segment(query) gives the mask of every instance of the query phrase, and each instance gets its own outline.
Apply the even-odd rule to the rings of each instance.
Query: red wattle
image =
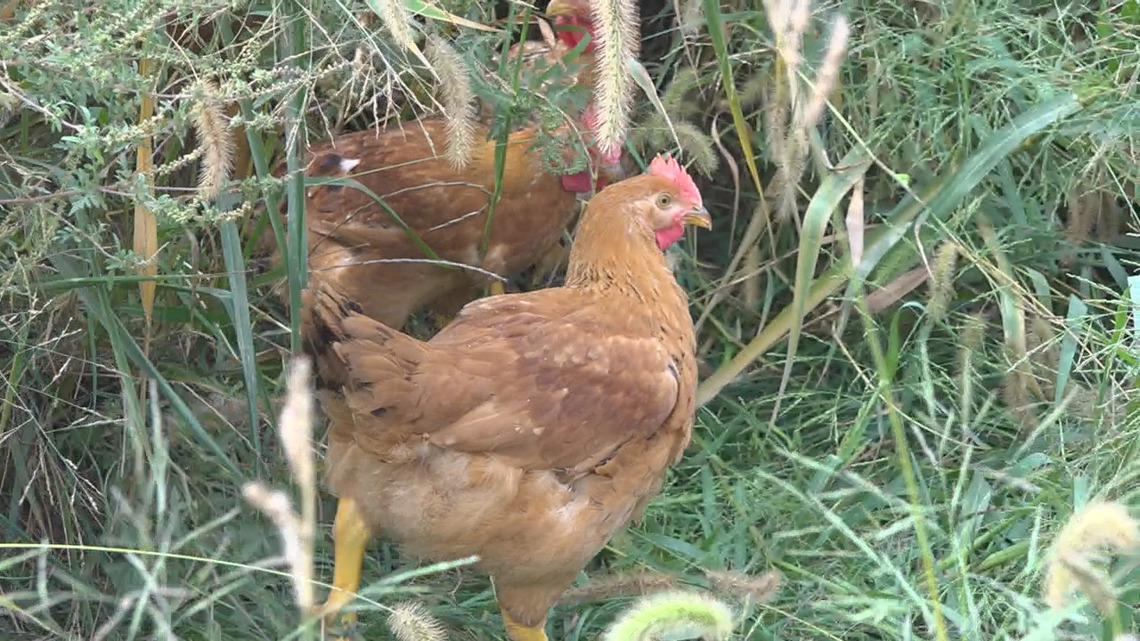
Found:
[[[610,184],[609,180],[602,176],[598,176],[595,185],[591,190],[590,176],[589,172],[580,172],[575,174],[567,174],[561,176],[561,184],[564,190],[574,193],[588,193],[592,190],[596,193],[600,191]]]
[[[673,226],[656,231],[655,236],[658,247],[663,251],[673,244],[680,240],[684,234],[684,226],[679,222]]]
[[[571,49],[577,46],[584,36],[580,32],[567,30],[561,30],[557,32],[557,38],[560,40]]]
[[[585,37],[588,31],[589,18],[574,16],[565,17],[561,16],[555,20],[556,33],[556,37],[573,50]],[[590,51],[594,48],[593,38],[584,51]],[[579,29],[557,29],[566,26],[570,26],[579,27]]]
[[[561,182],[563,189],[569,192],[576,193],[587,193],[591,191],[591,184],[589,172],[580,172],[575,174],[567,174],[561,176]]]

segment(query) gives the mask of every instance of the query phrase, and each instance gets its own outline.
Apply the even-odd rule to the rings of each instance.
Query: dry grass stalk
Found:
[[[809,137],[806,129],[793,127],[789,129],[783,145],[784,155],[777,159],[777,172],[774,186],[777,198],[776,221],[785,222],[795,217],[798,222],[798,210],[799,184],[807,168]]]
[[[777,196],[776,219],[782,221],[790,219],[797,210],[798,186],[806,170],[809,150],[808,131],[817,125],[822,117],[828,98],[838,86],[840,70],[850,36],[850,27],[845,17],[839,15],[833,22],[828,41],[827,51],[805,99],[800,89],[799,70],[803,60],[801,49],[809,24],[810,12],[808,0],[765,0],[766,15],[776,37],[777,69],[768,92],[767,107],[764,112],[767,142],[777,167],[773,188]]]
[[[957,359],[957,378],[959,382],[960,398],[959,405],[963,418],[963,424],[968,424],[972,409],[971,402],[975,373],[974,365],[975,357],[984,358],[985,319],[981,312],[975,312],[964,319],[960,332],[962,338]]]
[[[156,255],[158,250],[157,220],[155,215],[142,200],[137,200],[134,207],[133,230],[133,250],[144,260],[137,267],[136,271],[141,276],[153,277],[157,275]],[[136,151],[136,172],[144,177],[149,195],[154,196],[154,181],[153,138],[149,133],[148,121],[154,116],[155,106],[155,97],[149,93],[142,95],[140,106],[139,125],[147,129],[147,133],[138,144]],[[139,281],[140,300],[147,326],[144,349],[149,352],[151,323],[156,292],[156,282],[152,280]],[[144,77],[150,76],[154,63],[152,59],[144,57],[139,60],[139,74]]]
[[[210,79],[197,82],[195,93],[199,96],[193,104],[191,111],[199,145],[199,150],[202,161],[198,184],[198,197],[206,202],[215,199],[230,176],[232,169],[235,152],[234,142],[228,127],[228,122],[223,109],[217,86]]]
[[[243,487],[243,496],[250,503],[269,516],[277,528],[284,547],[283,555],[288,564],[294,589],[295,599],[300,610],[307,613],[314,603],[312,584],[312,555],[306,556],[303,542],[301,520],[293,509],[291,499],[281,490],[271,490],[261,483],[254,480]]]
[[[1034,399],[1044,399],[1044,394],[1034,375],[1031,361],[1028,355],[1026,323],[1025,300],[1017,297],[1014,301],[1014,310],[1013,328],[1007,328],[1004,340],[1003,350],[1008,368],[1003,380],[1003,399],[1009,411],[1019,424],[1023,433],[1031,431],[1037,427],[1037,417],[1033,409]],[[983,233],[992,233],[992,228],[985,222]]]
[[[301,357],[295,360],[287,375],[287,393],[285,402],[280,415],[280,434],[285,454],[295,482],[302,487],[309,487],[315,485],[315,480],[311,441],[313,408],[313,393],[309,387],[310,371],[311,367],[309,359]]]
[[[882,287],[874,290],[866,296],[864,302],[869,313],[875,314],[894,306],[900,300],[927,280],[929,274],[924,266],[918,266],[900,275]]]
[[[288,564],[298,608],[304,614],[310,613],[315,601],[313,581],[316,486],[311,443],[313,398],[309,383],[311,365],[307,358],[299,357],[293,363],[287,375],[286,400],[280,416],[279,425],[283,446],[295,483],[299,486],[302,496],[302,514],[297,515],[288,496],[282,491],[269,489],[259,482],[249,482],[243,488],[243,496],[253,505],[269,516],[278,529],[284,548],[283,555]]]
[[[981,353],[984,348],[984,343],[986,324],[986,319],[983,311],[977,311],[966,318],[962,331],[962,347],[974,353]]]
[[[858,269],[862,263],[864,250],[866,225],[865,220],[865,176],[860,176],[856,183],[853,187],[851,193],[845,221],[847,239],[850,252],[850,260],[852,269]]]
[[[1058,534],[1049,555],[1043,598],[1051,608],[1062,608],[1068,604],[1073,593],[1077,591],[1083,592],[1105,617],[1111,617],[1115,610],[1116,600],[1111,583],[1099,565],[1104,559],[1104,553],[1121,553],[1140,547],[1140,522],[1131,516],[1126,506],[1118,502],[1097,500],[1089,503],[1072,515]]]
[[[440,89],[442,94],[447,134],[446,157],[450,165],[457,170],[462,170],[470,161],[475,144],[476,105],[469,75],[469,69],[462,56],[451,47],[449,43],[434,35],[428,38],[425,54],[438,76]]]
[[[807,128],[814,127],[821,119],[828,98],[834,88],[838,85],[840,68],[845,54],[850,34],[849,22],[841,15],[836,17],[832,25],[827,51],[812,86],[810,99],[804,111],[804,123]]]
[[[807,30],[810,16],[809,0],[764,0],[765,14],[776,37],[776,47],[788,74],[792,76],[798,68],[801,60],[801,48],[803,37]]]
[[[787,100],[781,98],[784,89],[778,85],[768,85],[763,88],[762,93],[764,105],[763,111],[765,142],[769,153],[779,165],[787,154],[785,143],[789,121],[790,107]]]
[[[783,583],[783,576],[780,572],[774,570],[758,575],[750,575],[738,572],[728,571],[705,571],[712,592],[729,596],[736,599],[746,600],[752,603],[766,603],[774,597]]]
[[[677,587],[677,576],[648,570],[630,573],[617,573],[592,579],[583,585],[573,587],[565,592],[558,603],[562,605],[576,605],[604,601],[619,597],[642,596]]]
[[[762,303],[762,280],[758,277],[746,278],[741,284],[741,293],[742,301],[746,309],[756,310],[760,308]],[[763,259],[759,245],[755,245],[745,256],[741,268],[745,274],[760,274]]]

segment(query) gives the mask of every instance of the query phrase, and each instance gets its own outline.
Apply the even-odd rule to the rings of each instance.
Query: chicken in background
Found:
[[[484,298],[466,305],[453,322],[425,343],[365,316],[362,306],[320,282],[304,293],[303,344],[316,363],[318,399],[330,420],[326,481],[339,500],[334,526],[335,552],[334,588],[321,613],[330,617],[350,602],[359,586],[365,546],[373,535],[388,536],[417,558],[440,562],[478,554],[478,567],[492,575],[508,636],[515,641],[544,641],[548,610],[613,534],[641,517],[648,501],[661,490],[665,470],[680,459],[694,421],[697,378],[694,335],[687,297],[666,262],[664,250],[682,237],[686,224],[711,228],[711,219],[689,174],[672,158],[658,156],[644,174],[608,186],[587,203],[576,231],[564,286]]]
[[[348,185],[321,185],[308,188],[305,204],[310,282],[315,286],[323,284],[359,303],[365,314],[391,327],[402,328],[412,313],[428,308],[438,317],[450,317],[488,285],[488,275],[461,266],[468,265],[502,276],[513,275],[539,262],[554,247],[579,208],[578,197],[623,176],[619,153],[601,156],[592,143],[593,109],[589,103],[573,124],[564,124],[556,133],[582,137],[592,168],[570,175],[555,175],[534,146],[540,127],[532,122],[509,134],[500,195],[487,233],[488,208],[495,186],[495,140],[487,140],[489,129],[485,122],[477,126],[476,139],[481,140],[464,170],[453,169],[444,155],[447,137],[445,119],[437,118],[346,134],[309,148],[306,176],[354,179],[382,199],[419,240],[452,266],[435,265],[419,243],[369,195]],[[590,28],[588,3],[552,1],[556,26],[565,20]],[[573,81],[592,79],[593,48],[591,43],[576,61],[586,66]],[[561,61],[569,50],[562,42],[548,51],[554,62]],[[490,281],[492,294],[504,292],[500,281]],[[282,254],[275,250],[272,262],[280,266]]]

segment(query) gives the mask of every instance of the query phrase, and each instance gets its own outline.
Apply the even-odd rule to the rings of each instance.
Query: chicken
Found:
[[[443,155],[448,136],[443,118],[428,118],[415,123],[347,134],[310,148],[306,172],[309,177],[352,177],[386,202],[392,213],[379,206],[369,193],[340,185],[321,185],[308,188],[305,205],[311,281],[326,284],[361,305],[366,315],[400,329],[411,314],[426,308],[443,317],[452,316],[488,282],[488,276],[466,265],[503,276],[517,273],[538,262],[558,241],[579,207],[577,197],[622,176],[619,152],[601,156],[591,144],[594,112],[588,104],[574,127],[564,124],[556,133],[584,138],[595,170],[560,176],[553,173],[533,144],[539,135],[539,123],[531,123],[510,134],[504,166],[502,190],[487,233],[489,204],[495,187],[495,140],[487,140],[487,125],[478,125],[476,135],[480,142],[466,168],[456,171]],[[433,263],[424,246],[451,265]],[[580,60],[589,70],[593,53],[584,53]],[[559,58],[569,50],[558,45],[550,54]],[[400,222],[416,235],[412,239]],[[275,253],[274,262],[280,264],[280,252]],[[583,77],[592,77],[592,72],[582,70]],[[502,293],[501,284],[491,291]]]
[[[678,461],[689,440],[695,412],[696,367],[694,334],[686,296],[667,264],[664,249],[682,237],[685,224],[711,228],[711,219],[691,178],[673,158],[658,156],[645,174],[612,184],[589,201],[576,230],[564,286],[483,298],[465,306],[454,321],[425,343],[365,316],[362,306],[321,284],[304,292],[303,343],[316,364],[318,398],[330,421],[326,482],[339,501],[334,524],[335,555],[334,588],[320,612],[329,617],[351,601],[359,585],[365,545],[374,534],[392,538],[411,556],[439,562],[478,554],[478,567],[492,575],[508,636],[515,641],[542,641],[548,610],[613,534],[640,518],[649,499],[661,490],[665,469]]]

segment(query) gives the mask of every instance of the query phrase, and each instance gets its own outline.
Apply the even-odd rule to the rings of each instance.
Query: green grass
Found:
[[[704,372],[693,443],[640,524],[614,538],[581,581],[625,573],[660,572],[703,592],[710,571],[781,572],[784,585],[762,605],[723,594],[739,615],[736,634],[748,639],[1108,639],[1140,631],[1140,554],[1120,553],[1105,571],[1116,595],[1110,610],[1091,592],[1056,610],[1041,598],[1053,540],[1073,513],[1096,498],[1120,501],[1140,517],[1140,275],[1140,102],[1140,10],[1134,0],[1072,4],[985,0],[978,2],[852,2],[814,7],[799,65],[789,71],[761,3],[680,2],[686,25],[678,30],[671,2],[644,2],[642,57],[687,148],[716,155],[718,167],[699,182],[717,228],[683,241],[677,277],[691,294]],[[285,276],[284,297],[296,301],[304,281],[304,255],[290,252],[284,274],[265,274],[243,223],[260,197],[291,212],[262,231],[303,243],[298,217],[304,180],[270,178],[274,161],[296,163],[302,144],[337,130],[364,128],[387,112],[386,91],[430,107],[431,84],[363,3],[203,5],[113,2],[84,13],[47,0],[0,27],[0,559],[0,638],[103,638],[268,639],[313,638],[315,626],[301,626],[275,525],[241,498],[242,484],[253,479],[294,492],[276,427],[296,321],[270,289],[271,276]],[[465,568],[422,570],[377,540],[365,561],[364,637],[389,638],[386,607],[419,600],[459,639],[499,639],[501,624],[488,580]],[[211,73],[220,78],[221,96],[240,105],[255,168],[238,197],[197,202],[189,81]],[[792,151],[774,126],[789,98],[789,74],[806,101],[821,68],[836,13],[846,15],[851,33],[831,105]],[[553,612],[551,638],[595,639],[632,605],[629,597],[603,597]],[[157,295],[149,327],[139,291],[131,218],[140,202],[158,219]],[[133,179],[141,94],[156,89],[155,194]],[[431,20],[473,63],[492,70],[504,38]],[[518,77],[477,87],[498,108],[499,125],[548,107],[539,94],[509,95]],[[173,43],[157,19],[172,11],[179,25],[227,15],[204,48]],[[316,548],[317,580],[330,581],[332,500],[321,494]],[[670,133],[635,134],[640,158],[665,150]],[[667,92],[673,76],[693,64],[697,82],[685,98]],[[471,21],[491,22],[477,2],[435,4]],[[777,177],[790,165],[795,198],[784,201]],[[639,95],[639,123],[663,124]],[[157,80],[137,73],[143,55],[157,63]],[[940,247],[957,247],[952,267],[939,269]],[[931,282],[912,278],[928,262],[938,276]],[[284,138],[276,132],[298,123],[306,135]]]

